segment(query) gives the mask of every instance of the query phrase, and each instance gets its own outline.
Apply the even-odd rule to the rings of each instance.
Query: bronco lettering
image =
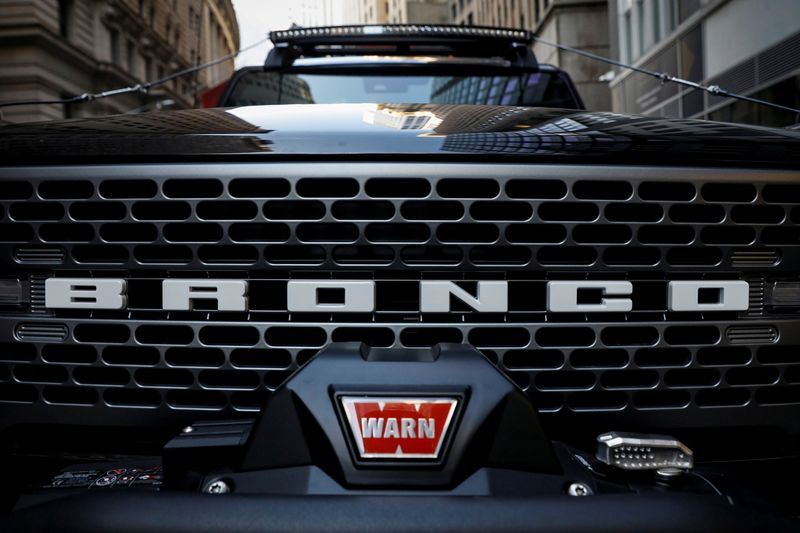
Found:
[[[304,280],[287,282],[287,310],[291,312],[322,312],[367,313],[376,311],[376,288],[381,282],[358,280]],[[628,312],[634,309],[633,299],[635,282],[621,281],[577,280],[547,282],[546,309],[554,313],[581,313]],[[671,281],[667,283],[666,309],[670,311],[690,312],[707,311],[746,311],[749,306],[749,285],[747,281],[733,280],[728,281],[700,280],[696,281]],[[129,300],[126,296],[129,284],[126,279],[50,278],[45,283],[46,307],[56,309],[125,309]],[[420,281],[419,286],[419,312],[424,313],[451,313],[451,297],[459,300],[473,311],[501,313],[509,311],[509,289],[507,281],[476,281],[477,294],[473,296],[468,291],[449,281]],[[194,300],[208,300],[216,302],[218,311],[245,311],[249,309],[249,283],[244,280],[162,280],[162,310],[191,310]],[[330,303],[323,302],[319,296],[319,290],[341,290],[341,301]],[[581,300],[581,295],[591,291],[600,292],[597,301],[589,303]]]

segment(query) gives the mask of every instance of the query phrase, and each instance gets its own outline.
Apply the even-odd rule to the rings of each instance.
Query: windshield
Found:
[[[236,78],[224,105],[231,106],[282,104],[368,103],[385,102],[397,103],[478,104],[489,104],[570,108],[580,108],[566,84],[559,76],[544,72],[526,72],[510,75],[465,75],[451,76],[416,74],[391,75],[362,74],[289,73],[275,72],[249,71]]]

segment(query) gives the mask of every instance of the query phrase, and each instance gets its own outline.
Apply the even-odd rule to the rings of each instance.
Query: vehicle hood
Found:
[[[591,161],[673,165],[696,164],[800,167],[800,131],[694,120],[660,118],[604,112],[543,108],[473,105],[324,104],[265,106],[173,111],[27,124],[11,124],[0,127],[0,157],[8,164],[63,162],[156,161],[205,159],[336,158],[424,158],[529,159],[551,162],[562,160],[575,163]]]

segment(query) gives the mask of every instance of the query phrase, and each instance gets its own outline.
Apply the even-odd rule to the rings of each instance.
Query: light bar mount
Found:
[[[387,25],[360,25],[299,28],[270,32],[270,38],[275,46],[269,53],[265,65],[266,69],[285,68],[301,57],[349,56],[385,54],[398,55],[455,55],[465,57],[497,57],[510,61],[513,67],[537,68],[538,64],[531,47],[534,40],[534,34],[526,30],[470,26],[413,24],[391,24]]]

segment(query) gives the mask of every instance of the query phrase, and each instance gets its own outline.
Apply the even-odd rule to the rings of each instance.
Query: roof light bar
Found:
[[[513,66],[534,69],[538,67],[531,45],[534,38],[533,33],[524,30],[492,27],[425,24],[388,24],[384,25],[357,25],[299,28],[270,32],[270,38],[275,44],[265,61],[265,68],[272,69],[286,68],[300,57],[323,57],[339,55],[356,56],[375,51],[377,47],[384,47],[384,53],[406,55],[445,54],[458,57],[496,57],[510,61]]]
[[[270,33],[270,38],[274,43],[301,40],[305,38],[326,37],[342,37],[359,36],[363,37],[410,36],[424,36],[450,38],[458,37],[471,38],[483,37],[528,42],[532,41],[534,35],[527,30],[474,26],[439,25],[425,24],[390,24],[386,25],[354,25],[302,28],[274,31]]]

